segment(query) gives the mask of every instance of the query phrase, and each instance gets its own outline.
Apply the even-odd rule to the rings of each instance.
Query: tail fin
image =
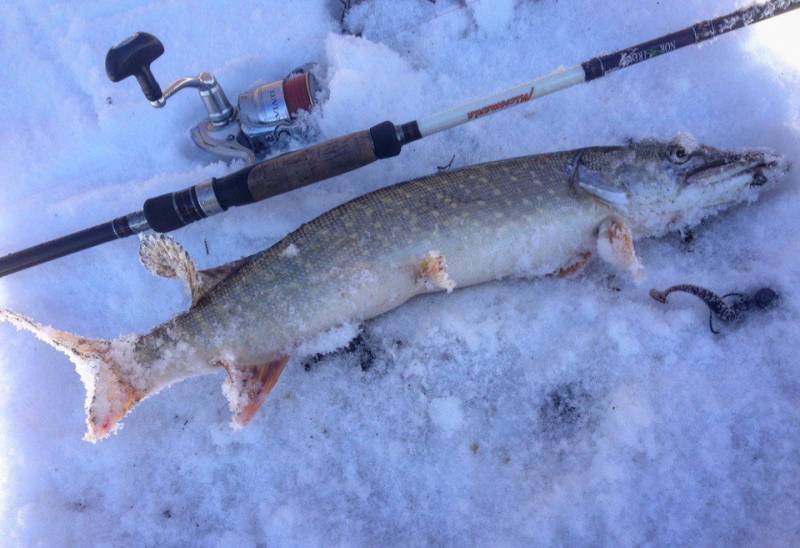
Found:
[[[123,370],[124,356],[129,353],[136,341],[136,337],[128,336],[110,340],[92,340],[36,323],[28,318],[9,310],[0,308],[0,321],[7,321],[19,329],[30,331],[39,339],[67,355],[74,364],[86,390],[85,410],[88,430],[84,437],[86,441],[95,442],[108,436],[121,426],[119,422],[131,408],[145,397],[147,393],[134,387],[126,378]]]

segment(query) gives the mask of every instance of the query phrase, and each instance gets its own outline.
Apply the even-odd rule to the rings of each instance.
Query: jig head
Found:
[[[719,331],[715,330],[713,324],[713,316],[724,322],[740,321],[748,312],[754,309],[766,310],[777,304],[779,296],[775,291],[767,287],[762,288],[751,294],[731,293],[720,296],[705,288],[690,284],[679,284],[662,291],[651,289],[650,296],[655,300],[666,305],[668,295],[674,292],[683,292],[691,294],[702,300],[710,310],[709,319],[709,327],[713,334],[719,334]],[[735,299],[729,304],[724,301],[728,298]]]

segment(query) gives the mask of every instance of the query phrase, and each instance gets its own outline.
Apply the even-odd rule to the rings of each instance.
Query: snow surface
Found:
[[[638,287],[596,262],[577,279],[499,283],[420,298],[368,324],[355,351],[290,365],[257,418],[243,431],[232,432],[220,374],[186,381],[139,406],[119,434],[95,446],[83,442],[83,388],[68,359],[28,335],[0,325],[0,544],[7,546],[144,545],[242,546],[377,545],[797,545],[800,541],[800,376],[796,353],[800,336],[800,194],[796,172],[782,188],[699,229],[689,245],[676,237],[641,243],[638,251],[650,278]],[[735,0],[367,1],[353,5],[344,25],[362,37],[341,34],[339,1],[314,0],[225,3],[203,0],[158,2],[17,0],[0,3],[0,58],[6,89],[0,96],[0,253],[7,253],[136,210],[144,199],[235,169],[194,149],[187,132],[203,112],[190,92],[177,96],[160,112],[149,107],[134,82],[108,83],[102,62],[108,47],[136,30],[148,30],[163,39],[167,53],[152,66],[161,83],[206,69],[219,77],[230,97],[261,79],[279,77],[309,60],[327,65],[330,99],[316,115],[324,139],[390,120],[401,122],[739,7]],[[689,133],[703,143],[724,147],[771,147],[800,161],[800,13],[791,15],[688,49],[412,144],[401,156],[316,186],[204,221],[174,234],[204,268],[268,247],[298,225],[364,191],[434,171],[455,155],[454,166],[543,151]],[[154,278],[138,264],[136,240],[130,237],[0,280],[0,303],[54,326],[99,339],[146,330],[189,305],[180,284]],[[666,307],[648,298],[647,290],[690,281],[724,292],[772,286],[783,294],[781,307],[712,336],[699,301],[676,295]]]

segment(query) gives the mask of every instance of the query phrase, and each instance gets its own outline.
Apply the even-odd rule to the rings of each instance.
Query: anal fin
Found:
[[[276,359],[264,364],[251,366],[224,365],[228,373],[228,378],[223,386],[223,390],[229,402],[229,406],[233,414],[232,421],[232,426],[237,429],[246,425],[254,416],[270,392],[276,384],[288,361],[289,356],[281,356]]]

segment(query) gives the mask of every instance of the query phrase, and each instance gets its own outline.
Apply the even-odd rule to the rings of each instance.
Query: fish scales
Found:
[[[120,419],[141,400],[182,379],[225,369],[224,391],[232,410],[234,427],[243,425],[253,417],[299,345],[336,326],[366,320],[396,307],[416,295],[468,286],[505,277],[574,274],[594,255],[638,278],[643,272],[634,248],[634,240],[689,227],[735,204],[754,200],[767,182],[788,171],[788,165],[779,157],[763,151],[728,152],[697,144],[688,137],[680,137],[671,142],[647,141],[614,147],[597,147],[498,161],[440,173],[380,189],[343,204],[305,224],[268,249],[250,257],[199,273],[183,248],[166,236],[152,236],[142,239],[142,262],[155,274],[182,277],[192,290],[193,307],[142,336],[129,335],[110,340],[91,340],[43,326],[12,311],[0,308],[0,319],[30,331],[71,358],[86,387],[87,440],[95,442],[117,429]]]
[[[470,285],[514,272],[496,272],[492,265],[466,264],[469,259],[479,257],[478,250],[503,248],[514,256],[527,251],[508,249],[511,244],[529,239],[528,235],[549,225],[582,223],[576,216],[585,216],[586,233],[561,247],[561,257],[551,253],[540,262],[545,269],[531,274],[545,274],[555,270],[591,238],[591,228],[609,211],[588,196],[578,196],[568,183],[568,163],[563,155],[547,155],[501,161],[434,175],[378,190],[340,206],[297,229],[211,291],[192,310],[176,318],[173,329],[182,340],[196,337],[196,345],[210,340],[209,353],[220,350],[215,337],[209,337],[209,328],[218,333],[220,324],[259,326],[251,335],[240,332],[238,344],[263,355],[292,343],[295,339],[330,323],[327,316],[336,316],[341,323],[359,320],[357,307],[353,307],[349,289],[367,290],[372,282],[372,291],[392,292],[381,300],[383,304],[365,312],[373,316],[429,289],[416,283],[413,268],[430,251],[437,250],[446,258],[450,272],[463,272]],[[387,269],[399,270],[403,279],[386,286]],[[284,256],[291,245],[298,249],[295,256]],[[202,320],[204,316],[215,318],[215,325]],[[451,273],[458,285],[461,277]],[[292,331],[286,329],[287,324],[297,326]],[[240,305],[244,300],[250,304],[244,309]]]

